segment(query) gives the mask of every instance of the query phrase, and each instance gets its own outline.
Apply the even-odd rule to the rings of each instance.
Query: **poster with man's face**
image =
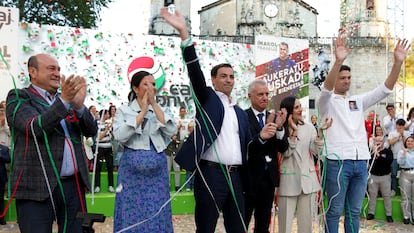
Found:
[[[309,45],[307,40],[266,36],[258,36],[256,43],[256,78],[265,80],[267,82],[271,98],[271,104],[270,108],[279,110],[280,103],[286,96],[295,96],[300,100],[304,109],[308,109],[309,91]]]

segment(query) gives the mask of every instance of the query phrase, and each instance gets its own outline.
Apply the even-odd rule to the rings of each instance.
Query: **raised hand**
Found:
[[[168,8],[163,7],[165,8],[161,8],[160,13],[161,15],[167,22],[169,24],[177,30],[180,34],[181,39],[185,40],[185,39],[189,38],[189,35],[187,27],[187,23],[185,19],[181,14],[179,11],[177,11],[176,9],[174,14],[169,13]]]
[[[408,41],[407,39],[398,39],[397,45],[396,46],[394,50],[394,58],[395,62],[403,62],[405,59],[411,46]]]
[[[281,127],[285,124],[287,115],[287,110],[284,108],[283,108],[277,112],[277,117],[275,122],[277,126],[277,127]]]
[[[346,36],[342,35],[340,35],[334,40],[335,50],[335,54],[336,60],[344,61],[350,53],[351,49],[345,44],[347,44],[347,40]]]

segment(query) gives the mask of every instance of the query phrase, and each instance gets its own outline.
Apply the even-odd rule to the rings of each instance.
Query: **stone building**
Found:
[[[219,0],[201,8],[198,12],[200,16],[200,39],[254,44],[255,35],[272,35],[278,37],[288,37],[308,39],[309,43],[310,82],[314,81],[314,74],[311,70],[320,64],[318,54],[323,50],[329,60],[334,61],[334,56],[332,50],[332,38],[320,38],[317,34],[317,10],[302,0],[263,0],[259,1],[249,0]],[[340,20],[341,29],[346,31],[349,36],[349,43],[353,50],[346,62],[352,69],[352,83],[350,92],[357,94],[370,90],[385,80],[389,72],[390,58],[390,53],[387,48],[386,13],[387,8],[386,0],[342,0],[340,10],[341,16]],[[315,85],[310,85],[309,95],[310,99],[309,115],[317,114],[314,104],[320,89]],[[385,105],[390,102],[394,102],[394,95],[371,109],[377,111],[381,118],[386,114]],[[169,34],[166,30],[156,24],[163,24],[157,18],[154,22],[153,30],[149,34]],[[176,0],[175,4],[180,6],[181,12],[185,12],[186,7],[190,8],[190,0]],[[152,0],[157,9],[164,1]],[[187,12],[185,16],[191,14]]]
[[[188,28],[190,28],[190,34],[191,32],[191,0],[151,0],[151,7],[150,11],[151,17],[148,34],[153,35],[178,35],[178,32],[165,22],[159,14],[160,8],[164,7],[173,6],[174,9],[179,9],[180,13],[184,16],[188,23]]]
[[[253,36],[259,34],[270,35],[284,37],[315,37],[317,33],[316,26],[316,18],[318,14],[317,10],[303,1],[297,0],[263,0],[259,1],[249,0],[220,0],[203,7],[199,12],[200,16],[200,35],[238,35]]]

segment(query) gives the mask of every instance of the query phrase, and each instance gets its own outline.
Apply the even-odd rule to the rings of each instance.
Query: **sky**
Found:
[[[139,12],[141,10],[145,12],[149,12],[149,0],[146,5],[143,0],[115,0],[109,5],[109,9],[103,9],[101,20],[101,28],[104,30],[137,33],[144,33],[148,26],[141,26],[140,22],[144,24],[148,25],[148,18],[141,19],[136,15],[146,15]],[[340,0],[304,0],[318,11],[318,35],[322,37],[330,37],[336,35],[339,27],[339,12]],[[192,28],[197,30],[199,27],[199,18],[197,11],[201,9],[201,7],[218,0],[193,0],[192,3],[193,8],[192,21],[193,23]],[[410,39],[414,39],[414,27],[409,27],[408,22],[414,22],[414,14],[405,10],[405,16],[404,37]],[[404,9],[414,9],[414,0],[405,0],[405,5]],[[193,31],[194,34],[198,34],[197,31]],[[391,2],[395,0],[387,0]],[[401,37],[404,35],[399,35],[397,36]]]

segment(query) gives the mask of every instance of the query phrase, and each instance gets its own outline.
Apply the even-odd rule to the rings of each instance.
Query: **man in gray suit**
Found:
[[[16,207],[18,223],[21,233],[51,233],[54,219],[58,220],[59,232],[75,233],[82,232],[82,223],[76,219],[77,212],[86,212],[85,189],[90,189],[90,185],[85,153],[82,147],[82,136],[91,137],[97,133],[97,125],[93,117],[84,104],[87,86],[86,80],[82,77],[72,75],[67,78],[60,74],[60,66],[55,58],[46,54],[38,54],[30,58],[28,62],[28,68],[31,84],[28,88],[12,90],[8,93],[6,114],[10,130],[14,132],[12,140],[14,162],[11,175],[11,188],[15,189]],[[60,87],[62,92],[57,92]]]

